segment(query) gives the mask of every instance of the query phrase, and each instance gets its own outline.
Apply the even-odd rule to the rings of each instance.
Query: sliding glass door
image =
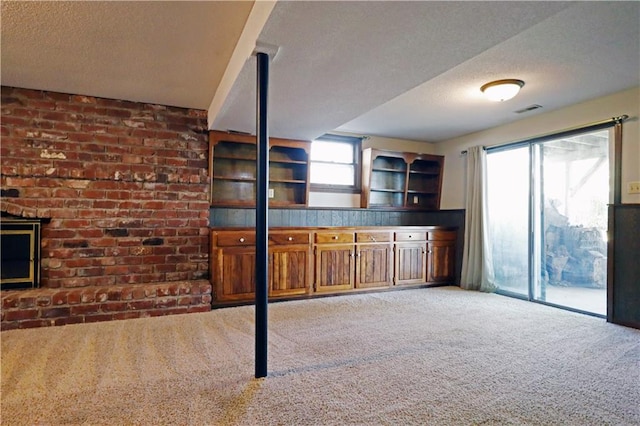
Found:
[[[487,156],[488,197],[490,236],[496,283],[500,292],[598,315],[606,316],[606,289],[607,265],[606,254],[607,205],[610,199],[609,158],[609,130],[599,130],[553,139],[548,139],[490,151]]]
[[[530,163],[529,146],[496,152],[487,156],[487,170],[488,190],[487,194],[489,210],[490,238],[489,238],[493,261],[495,284],[501,291],[525,297],[529,296],[530,254],[529,244],[530,178]]]

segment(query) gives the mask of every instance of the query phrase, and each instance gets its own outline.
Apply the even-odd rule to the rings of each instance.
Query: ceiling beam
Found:
[[[241,71],[246,61],[253,53],[256,47],[256,42],[277,1],[261,1],[255,1],[244,27],[218,87],[215,93],[208,110],[208,129],[212,129],[213,123],[220,112],[225,101],[233,85]]]

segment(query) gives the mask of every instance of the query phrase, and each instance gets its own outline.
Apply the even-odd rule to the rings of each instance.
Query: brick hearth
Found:
[[[1,156],[2,211],[17,216],[49,219],[42,227],[41,289],[2,291],[2,329],[64,324],[210,310],[211,289],[208,280],[208,196],[206,111],[25,89],[2,87]]]

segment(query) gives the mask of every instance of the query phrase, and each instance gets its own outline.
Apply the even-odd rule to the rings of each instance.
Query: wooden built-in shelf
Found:
[[[209,133],[210,148],[211,206],[255,206],[256,194],[256,136],[215,131]],[[309,187],[309,162],[310,142],[276,138],[269,138],[269,185],[271,196],[269,203],[281,207],[294,206],[307,206]]]
[[[409,153],[368,148],[363,151],[363,170],[362,174],[363,184],[361,196],[361,208],[385,208],[431,210],[438,210],[440,205],[440,198],[444,157],[425,154]]]

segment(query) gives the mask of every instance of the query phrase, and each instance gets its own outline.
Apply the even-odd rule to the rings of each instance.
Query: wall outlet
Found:
[[[628,194],[640,194],[640,181],[636,182],[629,182],[627,185],[628,190]]]
[[[419,199],[418,196],[413,196],[413,204],[417,204],[419,203]]]
[[[269,188],[268,191],[268,198],[274,198],[275,195],[274,190],[275,189]]]

